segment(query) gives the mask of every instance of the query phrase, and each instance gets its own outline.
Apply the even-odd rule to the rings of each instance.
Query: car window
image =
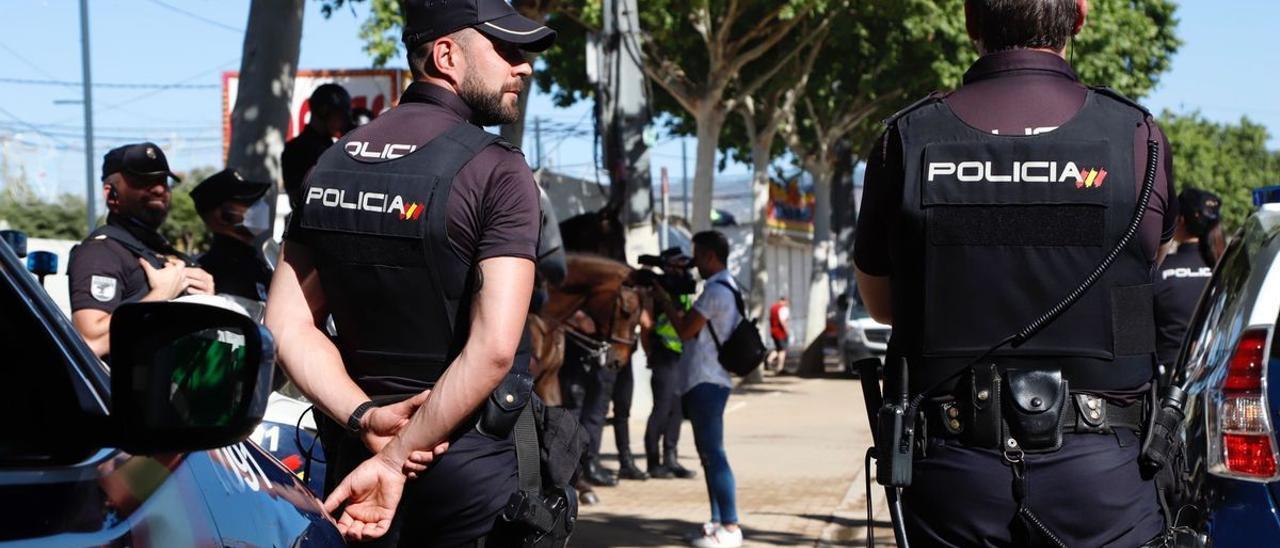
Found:
[[[77,442],[82,438],[79,433],[89,420],[88,413],[82,409],[73,384],[72,365],[59,346],[11,281],[0,272],[0,344],[0,364],[4,364],[4,380],[0,384],[0,416],[6,417],[5,433],[0,438],[0,465],[49,463],[74,461],[86,456],[92,450]],[[28,275],[24,270],[17,275]]]

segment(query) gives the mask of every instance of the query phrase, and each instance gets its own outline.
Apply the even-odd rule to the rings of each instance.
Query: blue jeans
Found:
[[[735,496],[735,481],[724,447],[724,412],[731,389],[711,383],[701,383],[682,396],[686,414],[691,422],[696,445],[703,469],[711,505],[711,521],[723,524],[738,524]]]

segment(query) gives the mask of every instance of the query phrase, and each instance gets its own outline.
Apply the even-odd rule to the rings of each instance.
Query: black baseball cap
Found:
[[[465,28],[473,28],[491,38],[513,44],[527,51],[540,52],[550,47],[557,36],[555,31],[521,15],[505,0],[403,0],[402,7],[405,20],[403,41],[409,50],[430,41]]]
[[[1217,194],[1192,187],[1188,187],[1181,192],[1178,197],[1180,213],[1183,217],[1190,231],[1194,234],[1201,235],[1216,226],[1220,220],[1221,199]]]
[[[147,176],[166,175],[177,181],[182,180],[170,170],[166,157],[160,147],[150,142],[122,145],[109,151],[104,156],[102,168],[102,179],[104,180],[109,176],[120,172],[136,175]]]
[[[190,193],[198,213],[203,213],[229,201],[249,203],[259,200],[270,188],[270,183],[262,182],[248,181],[234,169],[229,168],[219,172],[203,180]]]

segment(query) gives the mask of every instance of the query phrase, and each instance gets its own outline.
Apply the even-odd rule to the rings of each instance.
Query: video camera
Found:
[[[675,296],[692,294],[696,292],[696,282],[688,270],[692,259],[684,254],[677,246],[664,251],[659,255],[640,255],[638,261],[641,266],[659,270],[638,269],[634,278],[639,284],[651,286],[660,286],[668,293]]]

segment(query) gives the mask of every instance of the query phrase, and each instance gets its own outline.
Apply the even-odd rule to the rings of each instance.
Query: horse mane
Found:
[[[567,274],[559,289],[568,293],[580,293],[590,289],[597,289],[604,285],[620,284],[633,272],[633,268],[622,262],[603,256],[583,253],[569,252],[566,256]]]

